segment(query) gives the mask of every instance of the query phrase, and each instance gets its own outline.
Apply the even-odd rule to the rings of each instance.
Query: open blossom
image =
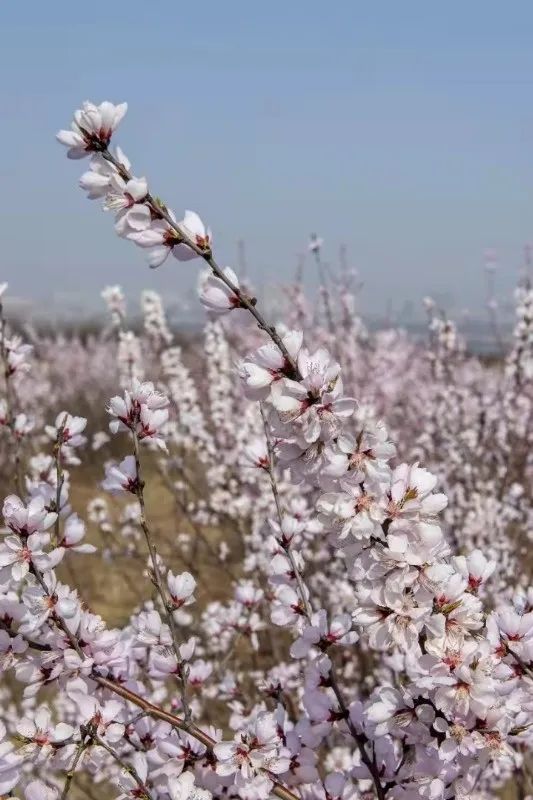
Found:
[[[118,781],[121,792],[115,800],[132,800],[132,798],[137,798],[150,797],[148,786],[148,764],[146,756],[143,752],[136,751],[132,757],[132,764],[135,774],[128,770],[123,770]]]
[[[156,268],[163,264],[171,253],[174,253],[177,247],[180,246],[180,237],[176,230],[165,220],[154,219],[149,226],[139,231],[131,230],[126,236],[137,245],[147,250],[147,259],[148,263],[151,268]],[[178,224],[174,214],[170,209],[166,212],[174,224]]]
[[[252,581],[242,581],[236,586],[234,595],[236,600],[247,608],[252,608],[258,604],[262,599],[264,595],[263,590],[255,586]]]
[[[125,391],[123,397],[117,396],[111,398],[107,412],[113,417],[109,425],[112,433],[128,429],[134,431],[140,441],[145,440],[151,440],[164,450],[165,444],[160,434],[160,429],[168,421],[168,398],[156,391],[152,383],[148,382],[144,383],[134,380],[131,389]]]
[[[212,793],[195,785],[195,777],[192,772],[188,771],[183,773],[176,778],[170,778],[168,788],[171,800],[211,800]]]
[[[29,502],[27,506],[15,495],[9,495],[4,501],[2,513],[6,524],[13,532],[21,535],[28,536],[36,532],[44,532],[56,521],[57,514],[47,511],[45,507],[44,499],[38,495],[32,498]]]
[[[398,712],[401,710],[405,712],[407,706],[413,705],[409,701],[409,697],[402,694],[402,692],[392,687],[380,687],[375,691],[366,705],[364,711],[364,715],[365,719],[375,726],[376,735],[383,735],[390,731],[393,727],[395,722],[398,718]]]
[[[475,714],[480,719],[484,719],[489,709],[494,703],[494,683],[483,662],[476,661],[470,665],[465,664],[458,666],[447,684],[437,688],[435,695],[435,703],[437,707],[453,717],[464,719],[471,713]]]
[[[492,560],[487,559],[478,548],[465,556],[457,556],[453,558],[453,567],[467,579],[469,589],[475,591],[489,579],[496,567],[496,562]]]
[[[30,369],[30,365],[28,359],[33,350],[33,346],[28,344],[24,343],[20,336],[14,335],[9,337],[5,337],[3,343],[6,356],[8,373],[10,376],[16,373],[26,372]]]
[[[11,637],[7,630],[0,629],[0,671],[6,671],[16,664],[18,656],[22,655],[26,651],[28,647],[27,641],[20,635],[16,635]]]
[[[79,183],[81,188],[87,192],[88,199],[99,199],[104,197],[110,190],[113,179],[117,176],[117,170],[115,166],[104,158],[100,153],[95,153],[91,159],[89,170],[82,174]],[[131,165],[128,159],[121,149],[117,147],[115,153],[116,160],[122,164],[126,170],[130,170]]]
[[[105,479],[102,483],[102,488],[113,494],[124,492],[136,493],[138,486],[137,468],[134,456],[127,456],[117,465],[114,463],[106,464],[106,475]]]
[[[64,554],[58,549],[46,553],[45,549],[50,543],[50,536],[45,533],[34,533],[22,539],[16,536],[6,536],[0,546],[0,577],[4,571],[9,570],[13,580],[20,581],[27,575],[32,564],[42,571],[57,565]]]
[[[148,227],[151,222],[151,211],[145,202],[148,192],[148,186],[145,178],[132,178],[126,181],[117,174],[111,178],[109,188],[105,196],[104,209],[115,211],[115,229],[119,236],[125,237],[132,231],[140,231]]]
[[[83,103],[82,108],[75,111],[70,131],[62,130],[57,134],[57,140],[68,148],[67,157],[73,159],[80,159],[91,153],[104,149],[109,145],[112,135],[127,112],[127,103],[116,105],[106,101],[97,106],[91,102],[87,101]]]
[[[295,589],[288,585],[284,584],[276,587],[271,607],[271,618],[274,625],[285,626],[291,625],[297,622],[303,617],[305,613],[302,602]]]
[[[273,384],[292,372],[291,368],[284,356],[274,343],[269,342],[258,349],[241,363],[239,370],[244,383],[246,395],[253,399],[264,399],[269,395]],[[302,331],[291,331],[282,336],[282,342],[292,360],[296,359],[302,345],[303,337]]]
[[[66,520],[64,524],[62,537],[57,545],[72,552],[88,554],[96,552],[95,546],[83,541],[86,533],[86,528],[84,523],[77,514],[71,514]]]
[[[25,716],[17,725],[17,732],[25,741],[23,753],[26,758],[37,757],[43,759],[50,755],[54,747],[62,744],[74,734],[75,730],[72,726],[61,722],[54,725],[50,709],[46,706],[41,706],[31,718]]]
[[[102,703],[96,698],[88,694],[82,690],[77,688],[70,692],[70,696],[78,708],[83,722],[94,726],[98,735],[104,738],[109,743],[120,741],[124,733],[124,724],[120,723],[117,718],[122,710],[123,706],[120,701],[112,699]]]
[[[85,430],[88,420],[82,417],[73,416],[64,410],[57,415],[54,426],[46,426],[45,430],[49,438],[53,441],[59,441],[61,445],[68,445],[75,448],[86,444],[86,437],[81,434]]]
[[[428,471],[415,465],[402,464],[395,469],[391,477],[390,502],[387,507],[387,512],[393,521],[399,517],[416,517],[420,519],[435,517],[447,504],[447,498],[444,494],[432,492],[437,483],[437,478]]]
[[[326,489],[330,485],[335,486],[336,479],[342,479],[353,484],[358,483],[366,479],[374,483],[389,482],[390,472],[387,462],[396,454],[396,448],[388,439],[387,429],[382,421],[370,424],[366,423],[361,431],[356,436],[345,430],[332,442],[327,445],[327,464],[321,477],[321,483]]]
[[[270,459],[266,442],[264,437],[260,438],[258,437],[253,440],[244,448],[243,459],[248,466],[252,466],[261,469],[268,469],[270,465]]]
[[[140,613],[132,622],[137,632],[138,641],[142,644],[150,647],[161,646],[169,647],[172,643],[170,632],[168,625],[163,622],[159,613],[156,609],[151,609]]]
[[[282,422],[298,423],[295,432],[307,444],[311,444],[320,439],[327,441],[331,439],[340,431],[343,421],[354,412],[356,404],[354,399],[342,396],[342,383],[339,373],[339,365],[332,361],[329,352],[322,348],[311,354],[303,347],[298,354],[298,368],[302,376],[301,381],[285,378],[272,385],[272,402]]]
[[[221,742],[215,745],[214,750],[217,760],[216,770],[219,775],[230,775],[238,772],[238,780],[237,785],[246,785],[247,781],[252,780],[260,769],[267,770],[275,775],[284,773],[290,766],[290,752],[281,744],[274,715],[267,712],[262,712],[251,722],[246,733],[238,736],[234,742]]]
[[[184,231],[188,238],[192,240],[196,246],[203,250],[209,250],[212,243],[212,237],[211,230],[205,226],[199,215],[195,212],[190,210],[186,210],[183,220],[179,223],[180,229]],[[179,245],[175,250],[174,255],[180,260],[185,261],[197,257],[196,253],[186,245]]]
[[[79,601],[76,593],[67,586],[57,581],[54,571],[44,573],[43,580],[44,587],[40,585],[32,585],[25,589],[22,596],[22,600],[26,609],[22,624],[20,628],[21,632],[26,633],[40,628],[53,613],[66,621],[69,626],[76,627],[79,620],[80,610]]]
[[[35,426],[35,422],[33,418],[29,417],[25,413],[20,413],[15,416],[12,429],[14,434],[17,439],[21,440],[32,432]]]
[[[513,610],[508,608],[504,608],[496,614],[496,619],[500,633],[503,637],[510,643],[533,639],[533,611],[520,615]]]
[[[168,405],[168,398],[155,390],[153,383],[149,382],[144,383],[134,380],[131,389],[125,391],[124,397],[116,396],[111,399],[108,411],[114,419],[110,425],[111,430],[114,434],[119,430],[132,427],[138,420],[140,411],[144,407],[151,411],[165,409]]]
[[[295,515],[284,514],[281,520],[281,523],[274,519],[268,521],[279,545],[284,548],[292,542],[294,538],[301,534],[305,527],[305,523]],[[298,552],[294,555],[298,560]]]
[[[366,489],[362,489],[360,484],[346,484],[346,491],[326,493],[320,497],[317,503],[317,508],[320,513],[320,517],[327,529],[335,531],[341,540],[350,535],[357,539],[368,539],[373,535],[379,533],[385,514],[378,501],[379,493],[371,483],[367,483]]]
[[[429,615],[431,609],[430,605],[419,605],[416,597],[407,593],[400,594],[386,587],[380,591],[379,602],[373,607],[362,607],[356,610],[354,617],[356,623],[368,627],[369,642],[374,649],[388,649],[395,646],[405,652],[412,650],[419,651],[419,635],[423,627],[424,621]]]
[[[214,316],[222,315],[233,309],[241,307],[239,298],[235,292],[220,279],[209,270],[200,275],[199,286],[199,297],[200,301],[207,309],[210,314]],[[230,267],[225,267],[222,272],[235,288],[239,290],[239,282],[237,276]]]
[[[33,780],[25,787],[25,800],[58,800],[59,796],[59,791],[55,788],[46,784],[40,780]]]
[[[291,645],[291,655],[295,658],[302,658],[308,655],[312,647],[319,646],[322,651],[335,644],[349,645],[355,643],[359,637],[352,629],[352,618],[348,613],[335,617],[328,623],[326,610],[322,610],[312,615],[311,624],[305,627],[301,636]]]
[[[189,640],[178,646],[177,657],[168,647],[161,650],[153,652],[150,663],[150,674],[157,679],[165,679],[170,676],[183,675],[183,666],[185,662],[189,662],[194,654],[196,643],[196,639],[192,636]]]
[[[184,220],[178,223],[173,212],[167,208],[166,213],[174,225],[169,224],[166,220],[156,219],[151,222],[150,226],[138,231],[132,231],[127,234],[127,238],[148,251],[148,262],[151,267],[155,268],[163,264],[170,254],[182,262],[197,257],[196,251],[183,241],[182,233],[190,239],[200,249],[208,251],[211,244],[211,232],[204,225],[200,217],[194,212],[186,210]]]

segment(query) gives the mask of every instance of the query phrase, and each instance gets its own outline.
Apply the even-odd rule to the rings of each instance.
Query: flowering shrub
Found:
[[[214,259],[212,234],[197,214],[187,210],[182,220],[149,190],[147,179],[134,176],[124,152],[109,146],[127,107],[106,102],[76,110],[71,129],[57,135],[71,159],[91,158],[80,187],[114,214],[116,234],[146,250],[150,266],[158,267],[171,256],[180,261],[200,259],[199,297],[208,314],[201,370],[194,376],[168,325],[159,296],[143,294],[144,332],[129,330],[124,298],[118,286],[104,290],[115,339],[79,346],[77,367],[94,362],[94,381],[107,392],[108,431],[88,429],[87,419],[56,405],[76,398],[58,389],[45,351],[62,343],[41,344],[41,359],[32,359],[31,345],[11,334],[2,313],[1,352],[5,380],[0,419],[10,492],[3,502],[4,529],[0,547],[0,665],[4,675],[0,724],[0,796],[61,800],[75,794],[82,773],[99,785],[97,797],[178,800],[220,798],[310,800],[491,798],[511,779],[526,796],[533,715],[533,590],[529,586],[527,555],[532,512],[533,292],[519,288],[514,343],[503,364],[484,365],[467,354],[453,325],[428,302],[430,343],[426,351],[392,330],[369,337],[354,311],[354,276],[343,266],[337,298],[328,286],[318,236],[309,243],[322,280],[318,321],[310,312],[298,281],[289,288],[288,325],[273,326],[242,279]],[[89,506],[89,518],[104,540],[103,556],[112,560],[121,549],[139,559],[139,578],[154,590],[121,627],[111,628],[63,578],[65,564],[96,559],[94,543],[85,541],[86,525],[70,505],[70,471],[82,462],[87,449],[122,453],[108,462]],[[145,501],[146,480],[165,483],[192,532],[170,540],[190,568],[178,573],[172,551],[165,559]],[[209,557],[232,594],[221,601],[197,580],[201,559]],[[118,522],[110,514],[105,493],[130,497]],[[210,529],[232,530],[238,538],[214,542],[208,537]]]

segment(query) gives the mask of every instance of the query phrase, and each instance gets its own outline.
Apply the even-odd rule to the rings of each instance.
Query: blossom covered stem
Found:
[[[269,431],[267,419],[262,404],[260,404],[260,410],[262,418],[268,453],[268,462],[267,471],[269,476],[271,488],[276,507],[279,525],[281,526],[283,521],[283,514],[275,473],[275,455]],[[298,567],[291,548],[291,542],[287,542],[284,546],[284,550],[290,563],[292,572],[294,574],[303,608],[308,621],[311,621],[312,610],[304,584],[303,578]]]
[[[290,355],[274,326],[269,325],[256,306],[256,299],[248,297],[244,292],[229,279],[214,258],[211,249],[199,247],[172,218],[162,203],[148,193],[144,201],[156,217],[165,221],[179,237],[179,241],[189,247],[208,264],[215,276],[225,284],[238,299],[241,307],[246,308],[255,319],[258,325],[272,340],[283,355],[297,381],[301,378],[296,363]],[[107,147],[103,147],[100,152],[103,158],[114,166],[121,178],[128,182],[133,176],[120,161],[111,153]]]
[[[93,681],[103,689],[107,690],[139,708],[142,713],[138,718],[145,716],[168,723],[175,729],[183,731],[202,744],[210,753],[217,742],[189,720],[183,719],[152,703],[124,685],[104,676],[99,675],[97,671],[93,669],[90,676]],[[299,800],[298,796],[278,782],[269,773],[269,777],[273,784],[272,793],[281,800]],[[65,632],[78,653],[83,657],[83,653],[75,636],[69,632],[61,618],[54,616],[54,622]],[[51,650],[50,645],[42,645],[26,639],[31,649],[44,650]],[[106,749],[100,738],[95,736],[93,741]],[[123,765],[128,771],[133,775],[129,766]],[[115,757],[115,753],[109,748],[108,752]]]
[[[216,742],[189,719],[179,717],[157,706],[118,682],[100,675],[93,669],[90,676],[98,685],[138,707],[147,716],[170,724],[173,728],[184,731],[206,747],[211,752]],[[63,620],[57,615],[53,615],[53,621],[67,636],[70,643],[83,660],[85,657],[76,636],[70,632]],[[272,793],[281,800],[299,800],[295,794],[278,782],[269,773],[269,776],[273,783]],[[27,640],[30,648],[40,650],[49,650],[50,646],[37,643]],[[46,586],[42,577],[36,569],[34,573],[44,592],[47,591]],[[98,737],[92,737],[96,743],[107,749]],[[129,766],[123,766],[135,777]],[[115,757],[115,753],[109,748],[108,752]]]
[[[337,700],[342,717],[346,722],[351,734],[357,745],[363,762],[371,774],[376,791],[379,800],[385,800],[386,792],[382,785],[377,767],[373,760],[369,757],[365,746],[368,740],[363,734],[359,734],[352,722],[349,715],[349,710],[338,682],[333,663],[328,674],[328,680]],[[268,454],[268,464],[267,471],[269,475],[271,487],[277,511],[278,521],[281,527],[283,516],[277,483],[274,471],[275,461],[275,454],[268,428],[268,424],[262,404],[259,405],[263,422]],[[284,548],[297,584],[298,590],[304,613],[309,623],[311,624],[312,610],[305,587],[303,579],[295,559],[289,542]]]
[[[61,616],[54,611],[51,615],[52,619],[63,632],[67,638],[71,646],[83,661],[85,657],[83,651],[77,638],[70,630]],[[33,574],[46,597],[52,602],[53,598],[40,571],[32,564],[30,568],[31,573]]]
[[[139,695],[124,686],[104,677],[93,675],[93,679],[101,686],[108,689],[124,699],[140,708],[149,716],[167,723],[176,729],[182,730],[202,744],[211,752],[217,742],[193,723],[185,720],[151,703]],[[294,793],[269,776],[273,782],[272,793],[281,800],[300,800]]]

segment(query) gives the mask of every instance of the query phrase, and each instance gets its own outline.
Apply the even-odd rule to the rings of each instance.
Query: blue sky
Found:
[[[454,300],[456,308],[481,306],[483,294],[482,254],[485,247],[497,248],[502,266],[497,283],[508,296],[518,273],[523,244],[533,239],[533,3],[450,0],[446,3],[344,0],[333,2],[210,2],[200,3],[117,1],[102,5],[58,1],[2,4],[0,12],[0,97],[4,113],[0,134],[2,278],[10,281],[14,292],[41,299],[73,293],[92,301],[104,284],[120,282],[131,294],[146,285],[173,296],[193,285],[198,263],[169,263],[154,273],[145,267],[142,251],[114,237],[110,219],[76,187],[83,163],[69,162],[53,137],[84,99],[128,101],[130,109],[116,137],[139,175],[147,175],[151,188],[180,214],[187,207],[198,211],[211,225],[220,262],[235,264],[236,240],[245,238],[251,275],[259,286],[290,276],[310,231],[318,231],[326,240],[325,257],[334,262],[342,241],[365,281],[364,304],[373,311],[436,291]]]

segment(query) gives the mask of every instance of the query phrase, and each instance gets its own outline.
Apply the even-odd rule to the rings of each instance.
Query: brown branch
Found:
[[[93,679],[102,687],[108,689],[124,699],[140,708],[151,717],[166,722],[176,729],[184,731],[202,744],[211,752],[217,742],[194,724],[183,719],[154,705],[126,687],[111,680],[94,674]],[[281,800],[300,800],[295,794],[274,779],[272,793]]]

